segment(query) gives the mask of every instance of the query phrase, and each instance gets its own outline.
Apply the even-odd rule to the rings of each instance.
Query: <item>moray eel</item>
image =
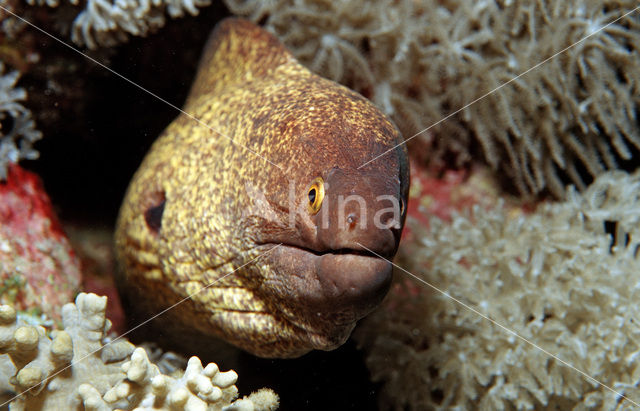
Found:
[[[260,357],[297,357],[313,349],[332,350],[346,341],[357,321],[378,305],[389,288],[392,272],[390,260],[396,253],[405,216],[409,180],[407,153],[396,126],[364,97],[340,85],[317,76],[302,66],[276,38],[248,21],[227,18],[211,33],[183,111],[155,141],[130,183],[119,214],[115,237],[121,287],[130,306],[149,316],[171,307],[159,320],[224,340]],[[367,161],[391,149],[387,154],[360,168]]]

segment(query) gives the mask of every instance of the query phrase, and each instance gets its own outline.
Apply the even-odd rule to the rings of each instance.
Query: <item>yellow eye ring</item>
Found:
[[[318,176],[311,184],[308,190],[308,211],[312,214],[316,214],[320,210],[324,197],[324,182],[322,178]]]

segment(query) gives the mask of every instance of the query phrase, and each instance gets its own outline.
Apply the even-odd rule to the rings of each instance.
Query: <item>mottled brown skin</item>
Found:
[[[358,170],[359,166],[402,141],[395,126],[373,105],[357,93],[309,72],[270,34],[246,21],[231,18],[220,23],[211,35],[184,110],[236,142],[224,138],[183,114],[173,121],[154,144],[132,180],[121,209],[116,232],[116,250],[127,299],[140,311],[150,316],[194,293],[191,298],[162,315],[182,327],[220,338],[254,354],[266,357],[295,357],[314,349],[330,350],[345,342],[357,321],[368,313],[383,299],[391,280],[391,264],[364,251],[362,245],[390,259],[397,249],[405,213],[388,229],[378,229],[371,221],[376,211],[390,206],[376,197],[387,194],[406,203],[409,179],[406,149],[402,146]],[[318,214],[308,211],[308,186],[319,176],[325,180],[326,195]],[[358,193],[366,201],[366,228],[354,223],[365,217],[353,202],[343,215],[336,212],[338,197]],[[282,167],[275,167],[245,148]],[[346,216],[352,216],[348,224],[338,224]],[[212,287],[196,292],[216,280]]]

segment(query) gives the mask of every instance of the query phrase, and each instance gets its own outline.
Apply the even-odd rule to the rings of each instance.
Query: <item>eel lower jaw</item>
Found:
[[[278,281],[287,292],[279,297],[286,299],[287,305],[313,318],[312,322],[331,322],[336,325],[352,324],[370,312],[382,301],[390,286],[392,275],[392,265],[386,258],[382,258],[367,250],[347,249],[330,250],[321,252],[295,245],[283,244],[277,246],[273,244],[274,248],[268,257],[270,265],[274,268]]]

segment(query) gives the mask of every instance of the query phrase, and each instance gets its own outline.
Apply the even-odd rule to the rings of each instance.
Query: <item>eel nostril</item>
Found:
[[[388,222],[387,227],[393,230],[401,230],[402,226],[400,222],[398,220],[394,219],[393,219]]]
[[[349,230],[350,229],[353,229],[357,223],[357,219],[356,215],[352,213],[348,215],[346,220],[348,225]]]
[[[390,215],[382,221],[384,229],[385,228],[392,229],[400,229],[401,227],[400,221],[396,217],[395,215]]]

